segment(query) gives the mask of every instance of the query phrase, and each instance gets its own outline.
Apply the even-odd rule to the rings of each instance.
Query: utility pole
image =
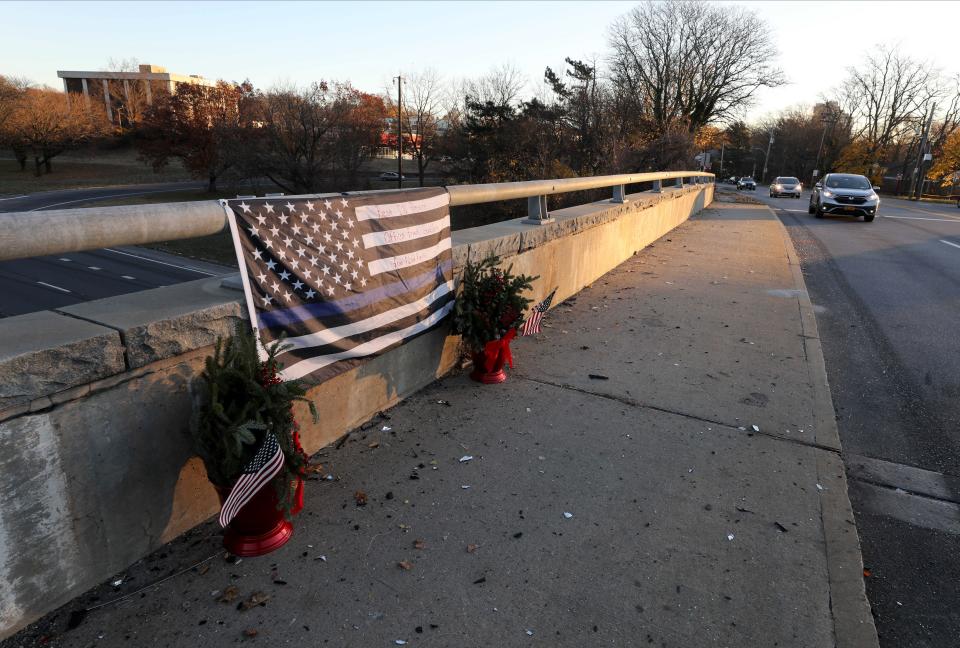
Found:
[[[929,132],[936,107],[934,102],[927,118],[926,123],[921,138],[918,154],[917,162],[914,173],[914,183],[911,187],[911,191],[910,200],[918,201],[922,193],[924,157],[927,146]]]
[[[766,150],[764,161],[763,173],[761,178],[761,182],[765,182],[768,171],[768,159],[771,146],[774,141],[774,136],[772,130],[769,134],[768,146]]]
[[[721,155],[720,162],[719,177],[722,182],[723,179],[723,171],[724,153],[725,141],[721,141]]]
[[[399,75],[393,79],[397,82],[398,89],[397,110],[397,140],[398,162],[398,188],[402,188],[403,177],[402,166],[402,152],[403,154],[402,140],[403,136],[402,131],[402,87],[403,77]]]
[[[835,123],[833,120],[834,115],[831,112],[823,117],[824,128],[820,143],[813,173],[813,178],[814,184],[821,175],[819,172],[819,164],[825,140],[825,137],[830,126]]]

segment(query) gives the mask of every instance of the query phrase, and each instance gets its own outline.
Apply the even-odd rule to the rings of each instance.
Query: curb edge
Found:
[[[879,642],[871,607],[867,598],[863,578],[863,562],[858,533],[850,501],[844,465],[840,454],[818,452],[817,457],[817,475],[823,490],[819,491],[830,592],[830,607],[833,614],[835,645],[839,648],[879,648]],[[815,314],[804,280],[799,259],[789,233],[774,210],[767,206],[781,228],[786,253],[798,294],[798,301],[808,368],[814,395],[816,437],[817,443],[842,451]]]

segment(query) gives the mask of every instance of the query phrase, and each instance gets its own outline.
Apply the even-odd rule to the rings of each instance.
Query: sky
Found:
[[[0,10],[5,26],[0,44],[0,74],[25,77],[61,89],[56,70],[104,70],[111,59],[133,59],[166,67],[171,72],[240,81],[248,78],[258,87],[318,80],[346,80],[367,92],[385,92],[394,76],[434,67],[446,79],[476,78],[501,63],[510,63],[526,74],[530,95],[542,82],[544,68],[564,69],[564,57],[602,59],[607,51],[608,26],[637,3],[633,2],[271,2],[0,2]],[[796,104],[811,105],[843,79],[846,69],[879,45],[893,46],[950,74],[960,73],[955,43],[960,2],[766,2],[721,2],[751,8],[766,20],[780,55],[777,61],[791,83],[783,87],[761,90],[744,116],[751,121]]]

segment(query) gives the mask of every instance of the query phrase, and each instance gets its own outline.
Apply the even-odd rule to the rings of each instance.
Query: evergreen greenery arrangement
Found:
[[[476,264],[468,262],[463,272],[455,307],[454,330],[461,335],[467,346],[475,353],[480,353],[488,342],[500,339],[511,329],[519,325],[531,300],[523,296],[524,292],[530,290],[536,277],[512,274],[512,265],[505,270],[498,267],[499,257],[491,256]]]
[[[299,444],[298,427],[291,408],[295,401],[307,401],[314,423],[318,419],[315,405],[305,397],[306,389],[300,381],[283,381],[278,377],[279,364],[276,356],[286,348],[280,342],[267,347],[267,358],[261,361],[255,334],[241,322],[232,336],[217,340],[213,356],[207,357],[201,379],[202,388],[201,401],[191,427],[197,453],[204,462],[209,480],[215,485],[226,488],[233,484],[256,452],[264,435],[269,431],[275,435],[285,457],[284,468],[273,478],[281,507],[288,515],[293,504],[294,491],[291,487],[303,473],[308,459]]]

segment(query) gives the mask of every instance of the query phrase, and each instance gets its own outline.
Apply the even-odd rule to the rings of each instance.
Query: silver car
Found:
[[[769,188],[769,193],[770,197],[788,196],[799,199],[801,197],[802,185],[800,181],[794,177],[777,177],[771,184]]]
[[[876,215],[880,200],[876,192],[877,187],[872,186],[869,180],[861,175],[832,173],[826,175],[821,182],[816,184],[811,195],[808,211],[820,219],[826,214],[834,214],[856,216],[863,216],[865,222],[872,222]]]

